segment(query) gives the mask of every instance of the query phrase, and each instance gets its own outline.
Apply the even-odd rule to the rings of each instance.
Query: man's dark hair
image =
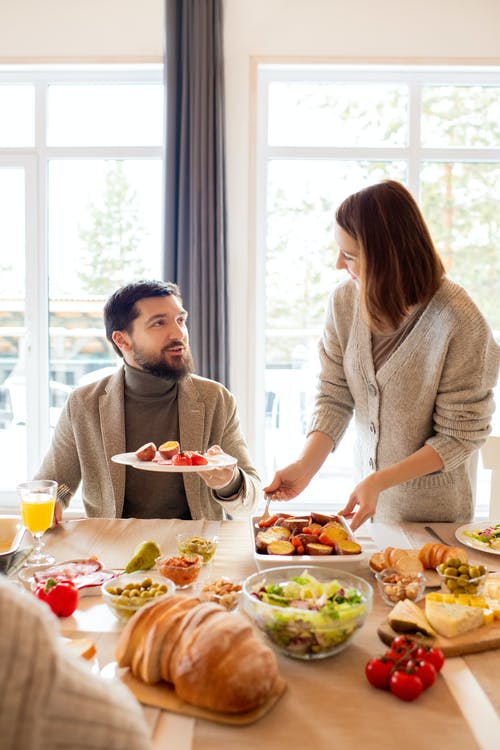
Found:
[[[119,356],[123,357],[122,353],[113,341],[111,336],[115,330],[130,332],[134,319],[138,317],[139,313],[135,306],[137,302],[145,298],[169,296],[173,294],[182,302],[181,294],[177,284],[170,282],[147,280],[141,280],[123,286],[114,292],[107,301],[104,308],[104,320],[106,336]]]

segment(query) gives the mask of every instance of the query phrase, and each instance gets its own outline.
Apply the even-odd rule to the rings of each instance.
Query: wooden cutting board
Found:
[[[446,656],[459,656],[499,648],[500,646],[500,620],[494,620],[493,623],[453,638],[446,638],[442,636],[431,638],[409,634],[411,638],[425,645],[432,645],[440,648]],[[399,633],[393,630],[387,621],[380,624],[377,631],[380,638],[385,644],[390,645],[392,641]]]
[[[153,685],[149,685],[135,678],[128,669],[120,674],[120,678],[131,691],[140,703],[171,711],[180,714],[224,724],[239,725],[251,724],[264,716],[270,711],[285,691],[286,687],[285,681],[280,677],[274,693],[266,703],[253,711],[238,714],[222,713],[192,705],[179,698],[170,684],[163,682]]]

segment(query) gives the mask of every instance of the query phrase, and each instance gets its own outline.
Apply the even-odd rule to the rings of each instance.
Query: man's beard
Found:
[[[136,363],[144,370],[156,376],[168,379],[179,380],[193,372],[194,365],[191,353],[188,345],[180,342],[175,343],[184,347],[184,353],[181,357],[176,358],[176,366],[169,365],[164,359],[164,355],[172,346],[163,349],[158,357],[153,357],[149,356],[134,346],[132,352]]]

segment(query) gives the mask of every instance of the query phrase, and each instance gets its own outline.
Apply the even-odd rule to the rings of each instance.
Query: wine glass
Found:
[[[51,526],[57,494],[58,482],[50,480],[33,480],[17,485],[20,500],[23,524],[31,533],[34,541],[33,550],[25,563],[29,565],[42,565],[55,562],[55,558],[51,555],[42,552],[43,543],[42,538],[45,531]]]

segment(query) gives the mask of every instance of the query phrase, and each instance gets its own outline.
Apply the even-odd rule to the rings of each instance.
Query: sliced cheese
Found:
[[[495,612],[489,609],[483,609],[483,623],[484,625],[488,625],[492,623],[493,622],[495,618]]]
[[[391,626],[396,632],[409,633],[415,633],[419,632],[428,636],[435,636],[436,634],[426,618],[421,608],[416,605],[413,601],[406,599],[398,602],[388,615],[388,621]]]
[[[472,607],[429,600],[426,600],[425,607],[425,613],[428,620],[432,626],[439,634],[449,638],[452,638],[483,626],[483,610],[478,607]]]
[[[484,608],[488,608],[488,603],[484,597],[479,595],[465,594],[457,594],[459,595],[448,594],[441,592],[430,592],[425,598],[430,601],[436,601],[453,604],[457,604],[467,606]]]

